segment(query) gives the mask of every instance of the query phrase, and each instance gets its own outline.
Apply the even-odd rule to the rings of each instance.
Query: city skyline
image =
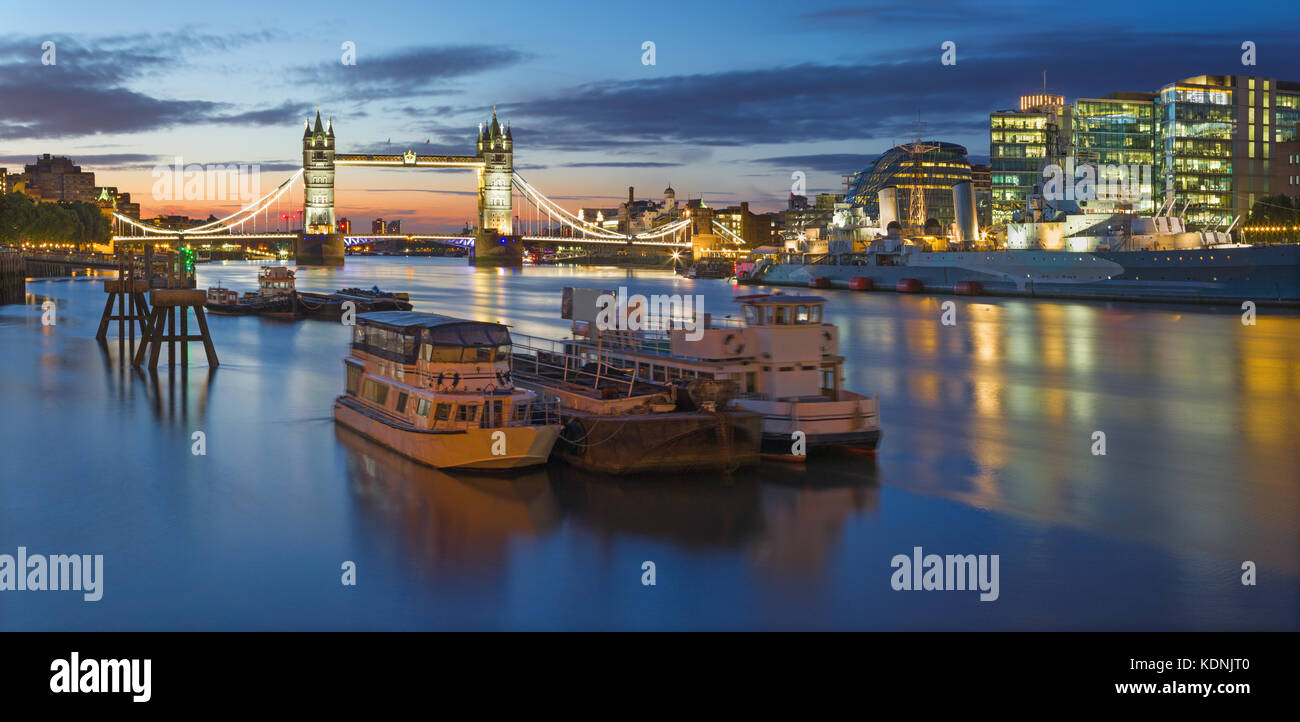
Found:
[[[806,173],[808,194],[842,191],[840,174],[861,170],[877,155],[915,135],[917,118],[925,121],[923,136],[966,145],[974,162],[988,159],[988,113],[1013,106],[1017,94],[1039,90],[1045,70],[1048,90],[1076,99],[1122,90],[1150,90],[1183,77],[1206,73],[1285,77],[1299,58],[1283,32],[1237,31],[1206,2],[1178,3],[1178,17],[1145,8],[1139,22],[1118,24],[1111,18],[1134,16],[1132,7],[1107,1],[1041,13],[1042,27],[1025,27],[1026,3],[956,4],[938,11],[894,3],[752,4],[747,14],[668,3],[645,10],[579,2],[570,17],[520,3],[440,8],[433,24],[401,20],[411,9],[375,2],[364,17],[340,1],[271,8],[236,1],[217,10],[181,8],[151,1],[112,13],[91,2],[57,14],[37,6],[0,9],[0,21],[15,32],[0,44],[0,166],[14,171],[43,153],[65,156],[142,204],[142,215],[229,213],[239,203],[155,201],[151,169],[174,162],[260,164],[266,189],[301,167],[298,144],[303,120],[319,109],[334,120],[341,151],[364,152],[469,153],[476,130],[496,106],[515,131],[517,169],[572,209],[618,203],[632,185],[640,198],[657,198],[670,182],[681,200],[702,197],[713,205],[749,200],[760,211],[783,205],[795,170]],[[401,220],[404,230],[448,230],[476,217],[472,174],[356,168],[338,174],[338,215],[362,222],[377,217]],[[1300,10],[1278,4],[1270,27],[1284,27]],[[1258,65],[1243,67],[1241,44],[1256,43]],[[956,65],[941,65],[941,43],[956,43]],[[343,42],[355,43],[356,66],[342,65]],[[56,63],[42,66],[42,46],[54,42]],[[655,64],[643,64],[645,41],[655,42]]]

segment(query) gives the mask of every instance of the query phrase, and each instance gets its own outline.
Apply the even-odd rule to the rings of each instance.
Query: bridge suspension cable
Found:
[[[721,231],[723,235],[731,240],[735,243],[743,245],[745,243],[744,239],[727,228],[716,220],[712,220],[712,225],[715,230]]]
[[[277,201],[303,174],[303,170],[299,169],[275,189],[260,199],[228,216],[182,231],[176,231],[158,228],[144,224],[128,216],[115,212],[112,217],[131,226],[153,234],[168,236],[215,234],[232,227],[241,226],[259,213],[269,208],[270,204]],[[233,223],[227,222],[241,215],[246,215],[243,219]]]
[[[532,205],[553,220],[558,221],[583,234],[613,241],[636,241],[642,239],[650,239],[661,238],[680,231],[689,225],[689,219],[684,219],[667,224],[650,232],[631,234],[616,233],[578,217],[552,201],[515,172],[514,177],[514,185]]]
[[[613,240],[627,240],[629,236],[612,232],[576,216],[551,201],[519,175],[514,173],[514,182],[516,186],[530,202],[543,210],[550,217],[563,223],[576,230],[596,236]]]

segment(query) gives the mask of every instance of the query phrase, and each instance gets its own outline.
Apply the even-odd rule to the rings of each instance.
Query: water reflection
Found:
[[[735,478],[674,478],[611,480],[567,467],[556,467],[556,490],[564,511],[594,529],[604,542],[618,535],[637,535],[668,542],[687,548],[735,547],[754,540],[763,530],[759,483],[755,479]]]
[[[400,539],[412,566],[429,570],[457,570],[504,565],[512,537],[535,536],[551,530],[558,522],[561,514],[545,467],[507,474],[447,472],[418,464],[336,424],[334,435],[346,451],[346,470],[351,490],[372,525]]]
[[[133,366],[131,362],[135,349],[141,342],[137,339],[135,346],[117,339],[112,340],[95,340],[103,363],[104,376],[120,401],[127,400],[138,390],[142,393],[155,417],[161,421],[175,421],[179,427],[206,420],[209,399],[218,370],[203,365],[192,369],[189,365],[178,363],[173,366],[162,365],[159,370]]]
[[[599,548],[622,538],[643,538],[687,549],[747,549],[754,566],[778,577],[802,578],[819,574],[842,543],[843,529],[853,516],[879,511],[878,475],[870,458],[832,459],[822,466],[780,465],[744,470],[730,477],[693,476],[611,479],[560,464],[508,474],[435,470],[410,460],[345,428],[335,427],[335,437],[345,450],[348,484],[369,525],[400,539],[409,564],[423,572],[477,570],[508,567],[512,540],[551,535],[563,521],[573,521],[593,532]]]
[[[878,459],[854,458],[803,467],[771,464],[724,479],[604,480],[559,465],[506,478],[438,472],[333,427],[329,407],[342,388],[349,329],[338,324],[235,317],[209,319],[222,363],[219,380],[202,366],[136,372],[115,340],[93,341],[105,296],[95,282],[31,282],[29,305],[0,307],[0,399],[16,412],[0,416],[7,472],[0,490],[0,547],[90,548],[115,543],[143,580],[97,607],[107,626],[154,627],[162,605],[180,626],[220,617],[236,628],[295,625],[309,608],[322,629],[381,614],[393,626],[670,627],[685,620],[700,627],[860,626],[867,611],[884,626],[988,628],[1068,624],[1084,628],[1297,628],[1300,445],[1300,315],[1272,308],[1251,328],[1235,312],[1212,309],[991,298],[957,299],[957,325],[940,325],[941,299],[828,291],[828,320],[840,326],[846,388],[880,395],[884,436]],[[559,338],[569,331],[558,312],[561,287],[627,287],[634,293],[701,293],[715,317],[734,312],[733,296],[765,290],[685,279],[659,269],[540,267],[507,272],[470,268],[458,259],[350,259],[345,269],[298,269],[304,291],[356,286],[408,292],[417,310],[507,322],[520,332]],[[954,609],[960,602],[891,596],[880,558],[920,544],[945,551],[1003,553],[1004,594],[993,612]],[[259,264],[200,266],[200,288],[223,279],[228,287],[253,290]],[[340,559],[355,559],[365,582],[333,607],[321,584],[335,588]],[[23,623],[60,629],[77,616],[19,597]],[[646,596],[636,580],[644,559],[662,559],[672,581]],[[1257,562],[1267,583],[1244,595],[1237,579],[1243,559]],[[276,591],[246,592],[251,558]],[[50,332],[40,324],[40,301],[56,300],[60,324]],[[208,432],[208,456],[190,454],[190,433]],[[1090,452],[1096,430],[1107,434],[1107,455]],[[211,587],[198,597],[176,579]],[[1107,588],[1105,600],[1078,591]]]

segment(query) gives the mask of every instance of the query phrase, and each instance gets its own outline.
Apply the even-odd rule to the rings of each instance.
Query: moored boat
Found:
[[[761,415],[729,405],[735,386],[700,378],[679,387],[638,377],[588,348],[557,341],[514,335],[513,377],[518,384],[558,399],[564,429],[554,454],[579,469],[610,474],[728,472],[760,462]]]
[[[633,376],[666,383],[687,383],[700,380],[734,384],[736,406],[762,415],[763,452],[798,461],[822,448],[835,447],[874,453],[881,435],[878,399],[842,387],[843,357],[839,355],[838,328],[824,321],[825,298],[778,294],[747,295],[734,299],[742,305],[743,319],[715,319],[702,313],[694,328],[675,322],[668,330],[604,331],[597,328],[592,300],[604,292],[588,289],[566,289],[573,325],[573,348],[593,355]]]
[[[355,313],[363,313],[389,311],[410,311],[413,307],[406,293],[394,293],[373,289],[346,288],[331,294],[307,292],[301,292],[297,295],[299,307],[303,313],[311,317],[329,320],[339,320],[345,312],[344,304],[350,302]]]
[[[211,287],[207,290],[205,308],[212,313],[227,315],[279,315],[292,316],[295,312],[295,269],[284,266],[264,266],[259,271],[257,293],[249,292],[240,297],[236,291],[220,286]]]
[[[728,260],[702,258],[696,260],[686,268],[678,270],[681,274],[688,278],[695,279],[722,279],[731,277],[735,274],[734,265]]]
[[[358,314],[350,356],[344,360],[347,373],[346,392],[335,400],[334,419],[339,423],[411,459],[438,468],[483,469],[514,469],[546,463],[560,432],[558,406],[529,390],[514,387],[510,374],[511,336],[504,325],[415,312],[388,311]]]

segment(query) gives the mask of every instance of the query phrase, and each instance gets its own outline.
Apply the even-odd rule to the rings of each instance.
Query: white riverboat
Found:
[[[505,325],[409,311],[385,311],[357,315],[350,356],[344,360],[347,374],[346,393],[335,400],[335,421],[416,461],[438,468],[483,469],[511,469],[546,463],[561,429],[557,403],[543,401],[537,393],[514,387],[510,374],[511,338]]]
[[[844,357],[839,355],[838,327],[824,321],[826,298],[776,293],[737,297],[744,319],[701,317],[702,328],[691,329],[678,322],[663,330],[599,330],[594,320],[594,298],[609,291],[566,289],[573,327],[573,350],[632,377],[679,385],[703,378],[736,385],[735,406],[762,414],[763,449],[765,453],[796,458],[800,433],[807,453],[832,446],[873,453],[881,436],[878,399],[843,388],[842,371]]]

